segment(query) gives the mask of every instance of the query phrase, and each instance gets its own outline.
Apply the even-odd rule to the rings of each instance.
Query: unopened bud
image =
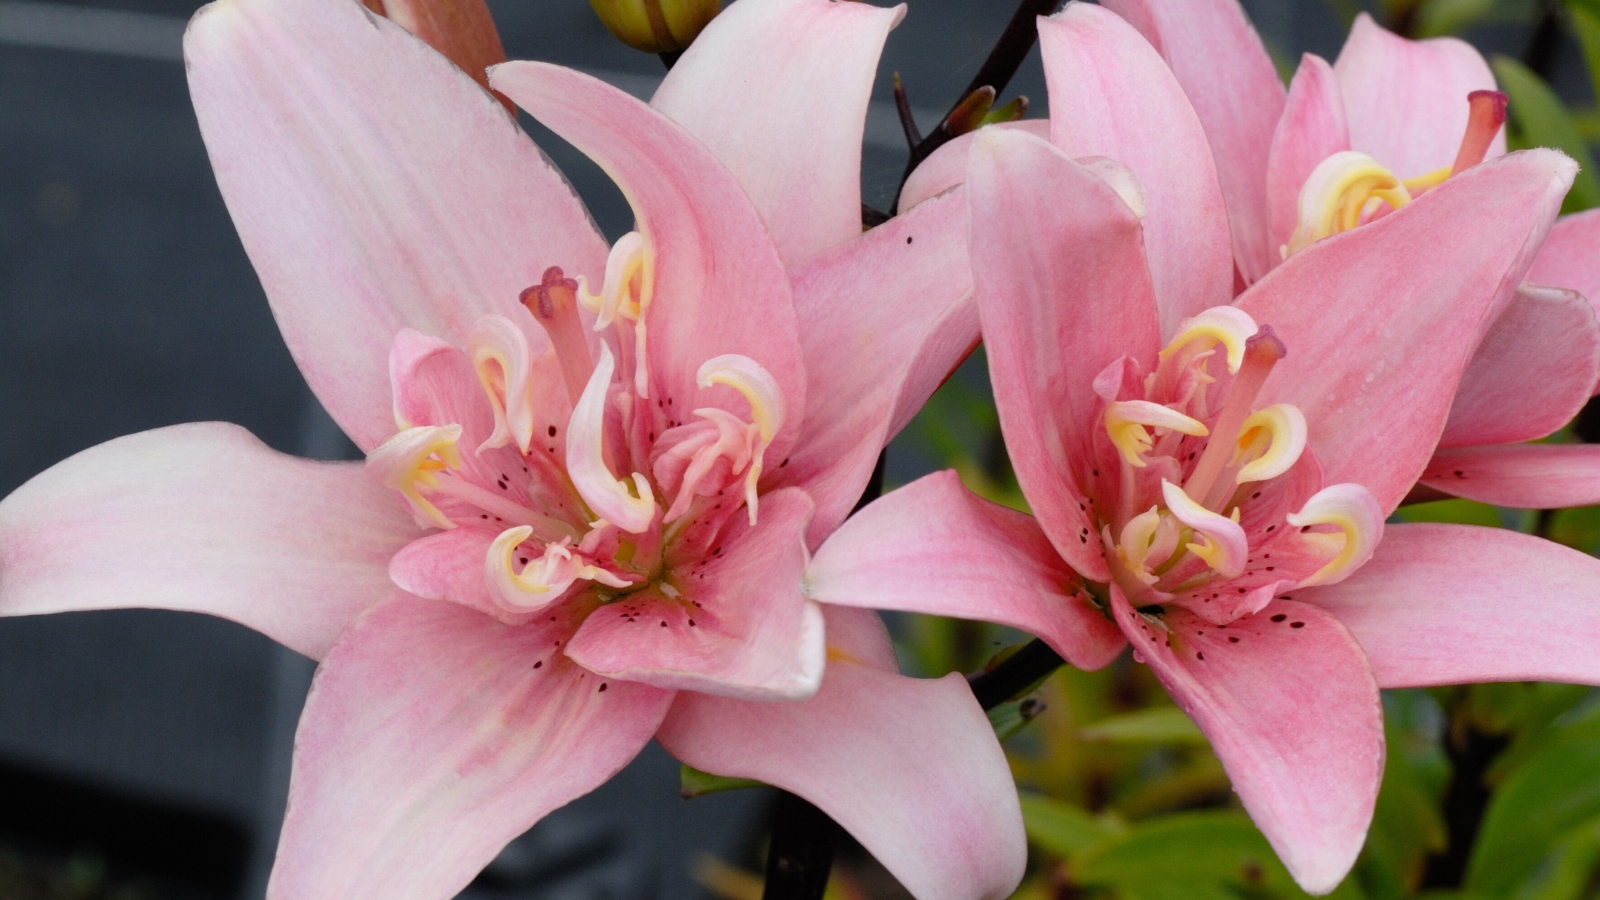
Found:
[[[703,28],[720,12],[720,0],[589,0],[602,22],[613,35],[631,47],[649,53],[672,53],[686,49]]]

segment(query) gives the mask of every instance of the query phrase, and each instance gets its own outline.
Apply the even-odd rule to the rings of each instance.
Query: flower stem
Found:
[[[804,799],[785,791],[780,793],[777,801],[771,842],[767,864],[764,900],[821,900],[827,884],[835,848],[838,826],[822,811]]]
[[[1005,702],[1065,664],[1063,658],[1041,640],[1034,639],[989,671],[969,677],[969,684],[981,707],[987,711]]]

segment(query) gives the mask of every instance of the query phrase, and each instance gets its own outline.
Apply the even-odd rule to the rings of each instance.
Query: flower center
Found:
[[[651,250],[642,235],[630,233],[613,246],[599,293],[554,266],[520,296],[529,322],[492,314],[477,321],[468,339],[467,356],[493,424],[477,448],[460,447],[466,421],[490,421],[481,410],[449,409],[443,421],[403,428],[369,456],[368,466],[384,484],[404,496],[422,525],[497,529],[485,558],[487,584],[497,603],[511,612],[535,612],[577,591],[594,590],[603,601],[651,585],[672,598],[671,569],[700,560],[730,516],[744,508],[754,525],[765,452],[783,425],[785,406],[780,386],[762,366],[748,357],[729,353],[705,361],[697,372],[699,388],[728,387],[735,408],[703,406],[681,419],[673,397],[653,399],[646,324],[654,278]],[[564,444],[557,450],[555,424],[540,432],[536,425],[569,403]],[[548,338],[548,348],[535,355],[530,337],[535,322]]]
[[[1320,239],[1351,229],[1386,212],[1405,206],[1418,194],[1481,162],[1506,118],[1507,95],[1497,91],[1476,91],[1469,93],[1469,121],[1453,164],[1405,181],[1370,156],[1354,151],[1339,151],[1318,164],[1300,190],[1297,224],[1288,244],[1279,249],[1284,259]]]
[[[1282,403],[1256,408],[1256,400],[1269,374],[1288,350],[1269,327],[1258,327],[1249,315],[1233,307],[1216,307],[1187,320],[1161,354],[1155,372],[1129,379],[1126,361],[1119,361],[1096,381],[1104,396],[1102,464],[1095,468],[1092,492],[1116,582],[1136,605],[1159,603],[1209,590],[1197,603],[1220,599],[1216,584],[1250,578],[1270,587],[1262,605],[1283,585],[1304,585],[1336,580],[1366,561],[1381,529],[1382,514],[1363,487],[1342,484],[1309,496],[1303,475],[1292,474],[1307,451],[1307,424],[1299,408]],[[1286,537],[1294,544],[1279,551],[1286,579],[1277,575],[1280,565],[1256,566],[1258,549]],[[1283,504],[1303,501],[1298,510]]]

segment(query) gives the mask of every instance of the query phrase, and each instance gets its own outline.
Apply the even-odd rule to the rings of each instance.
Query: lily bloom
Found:
[[[1234,256],[1242,283],[1252,283],[1308,241],[1369,221],[1478,162],[1504,153],[1504,102],[1489,66],[1471,45],[1449,37],[1413,42],[1387,31],[1362,12],[1334,64],[1306,53],[1286,93],[1260,39],[1235,0],[1109,0],[1106,4],[1138,29],[1163,56],[1191,103],[1214,153],[1216,173],[1231,219]],[[1420,479],[1421,487],[1507,507],[1546,508],[1600,503],[1600,447],[1524,443],[1565,426],[1591,393],[1600,392],[1600,348],[1593,338],[1591,303],[1600,302],[1600,211],[1564,216],[1552,229],[1528,273],[1523,295],[1490,324],[1433,460]],[[1594,373],[1587,394],[1566,389],[1573,372]]]
[[[0,612],[10,615],[137,605],[192,610],[235,619],[322,661],[297,734],[290,802],[268,895],[286,900],[449,898],[540,816],[603,783],[654,737],[682,761],[717,774],[756,778],[808,797],[847,829],[923,900],[1005,897],[1021,878],[1026,848],[1014,785],[989,723],[959,675],[931,681],[900,677],[883,623],[872,612],[820,606],[799,591],[808,551],[839,525],[866,484],[879,450],[972,344],[976,330],[959,195],[861,234],[857,170],[868,90],[883,40],[904,10],[812,0],[742,0],[714,20],[647,105],[578,72],[530,62],[492,68],[488,84],[601,163],[633,205],[638,227],[608,248],[568,185],[489,92],[421,41],[349,0],[223,0],[197,13],[184,42],[192,96],[220,187],[294,356],[326,409],[367,454],[366,463],[316,463],[275,454],[239,428],[214,422],[156,430],[93,447],[41,474],[0,503]]]
[[[1338,885],[1358,855],[1371,817],[1384,763],[1380,688],[1531,678],[1600,683],[1591,643],[1600,631],[1600,562],[1538,538],[1492,528],[1383,524],[1425,468],[1480,338],[1479,323],[1507,308],[1577,171],[1569,158],[1544,149],[1502,156],[1458,174],[1392,215],[1307,246],[1229,303],[1231,258],[1220,190],[1184,196],[1179,176],[1106,151],[1152,121],[1176,144],[1205,143],[1197,121],[1164,114],[1188,106],[1175,82],[1128,77],[1160,58],[1126,23],[1102,8],[1078,4],[1040,25],[1048,66],[1053,42],[1069,43],[1078,71],[1124,89],[1120,102],[1050,119],[1051,142],[1021,129],[985,129],[972,139],[966,176],[973,273],[1000,420],[1019,482],[1038,520],[973,497],[950,471],[929,476],[866,507],[820,547],[807,571],[807,595],[817,600],[996,621],[1036,633],[1076,667],[1103,667],[1128,643],[1208,737],[1246,808],[1304,889],[1323,894]],[[1176,195],[1194,217],[1178,224],[1158,205]],[[1086,135],[1082,149],[1063,150],[1066,139]],[[1103,159],[1126,161],[1136,178]]]

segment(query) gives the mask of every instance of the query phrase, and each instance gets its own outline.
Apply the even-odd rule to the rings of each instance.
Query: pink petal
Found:
[[[805,376],[789,279],[765,226],[740,184],[704,145],[666,116],[610,85],[572,70],[541,63],[511,61],[491,71],[491,84],[606,169],[629,199],[654,262],[654,292],[647,318],[654,401],[685,411],[708,405],[726,406],[741,417],[747,413],[746,401],[730,388],[718,386],[700,392],[695,377],[703,362],[729,352],[752,358],[772,375],[781,389],[788,415],[766,454],[768,459],[783,460],[797,433],[805,410]]]
[[[1233,293],[1234,269],[1227,211],[1207,135],[1172,71],[1144,38],[1113,12],[1088,4],[1077,2],[1050,19],[1040,20],[1040,42],[1050,99],[1051,140],[1073,157],[1106,156],[1124,165],[1136,175],[1145,195],[1144,241],[1160,310],[1162,334],[1172,335],[1181,320],[1204,309],[1229,302]]]
[[[1411,42],[1382,28],[1367,14],[1357,15],[1348,39],[1334,64],[1344,101],[1349,124],[1351,149],[1370,155],[1405,179],[1453,165],[1468,123],[1470,91],[1497,89],[1493,74],[1481,55],[1469,43],[1450,37]],[[1491,159],[1506,152],[1504,129],[1493,140],[1488,155]]]
[[[1568,423],[1587,402],[1600,375],[1600,327],[1591,303],[1573,291],[1522,284],[1503,313],[1494,321],[1463,374],[1440,444],[1444,447],[1517,442],[1546,436]]]
[[[1109,581],[1109,574],[1082,488],[1090,477],[1092,438],[1099,401],[1092,382],[1107,366],[1127,354],[1151,371],[1160,346],[1156,307],[1138,219],[1116,192],[1051,145],[1021,131],[984,130],[973,144],[967,189],[972,219],[972,268],[1000,421],[1020,484],[1047,535],[1071,567],[1091,580]]]
[[[1547,509],[1600,504],[1600,445],[1540,444],[1500,444],[1437,450],[1420,479],[1420,483],[1450,495],[1511,508]]]
[[[979,326],[967,253],[967,201],[957,192],[923,204],[825,254],[803,268],[795,279],[795,297],[804,341],[808,404],[801,437],[774,481],[804,488],[818,505],[807,540],[814,547],[844,520],[865,488],[880,451],[978,342]],[[862,302],[863,290],[872,294],[872,302]]]
[[[1076,668],[1094,670],[1111,663],[1125,643],[1119,630],[1098,607],[1031,517],[979,498],[965,489],[953,469],[928,475],[877,500],[846,521],[818,550],[806,572],[807,595],[822,603],[917,612],[1002,623],[1039,636]]]
[[[565,651],[584,667],[605,675],[667,687],[761,700],[808,697],[817,690],[824,662],[824,638],[821,611],[800,593],[806,554],[804,536],[813,506],[802,490],[784,489],[762,495],[758,522],[753,528],[739,515],[705,560],[678,568],[666,580],[680,596],[671,597],[656,589],[636,592],[596,611],[580,628]]]
[[[538,613],[511,613],[495,602],[485,577],[486,561],[490,547],[498,535],[498,531],[468,527],[459,527],[426,536],[412,542],[398,552],[390,562],[389,569],[392,581],[404,591],[425,599],[455,602],[511,625],[523,625],[537,617]]]
[[[505,54],[490,12],[484,0],[366,0],[374,9],[421,39],[452,61],[482,86],[487,88],[487,68],[505,60]]]
[[[1387,688],[1493,681],[1542,680],[1600,684],[1600,658],[1593,651],[1600,634],[1600,560],[1543,539],[1502,529],[1442,524],[1390,525],[1382,544],[1367,565],[1339,584],[1304,590],[1299,596],[1332,612],[1350,629],[1370,659],[1380,685]]]
[[[1319,242],[1294,255],[1241,297],[1237,304],[1263,326],[1271,326],[1288,348],[1288,356],[1277,364],[1264,387],[1258,406],[1281,401],[1298,405],[1310,426],[1310,444],[1322,465],[1326,483],[1356,482],[1369,488],[1385,511],[1391,511],[1411,488],[1439,439],[1458,382],[1481,335],[1481,323],[1500,315],[1543,238],[1575,171],[1572,161],[1557,151],[1533,150],[1486,162],[1448,180],[1399,212]]]
[[[1165,59],[1194,109],[1212,149],[1231,224],[1235,258],[1247,281],[1254,282],[1278,263],[1277,244],[1269,243],[1267,193],[1262,178],[1268,167],[1269,150],[1285,104],[1285,92],[1274,65],[1261,40],[1235,0],[1109,0],[1104,5],[1130,22]]]
[[[1600,210],[1592,210],[1563,217],[1552,227],[1527,276],[1528,280],[1539,284],[1572,289],[1589,299],[1591,303],[1600,302]]]
[[[604,270],[606,247],[566,182],[491,96],[448,61],[397,26],[351,3],[320,0],[264,0],[210,5],[192,21],[184,44],[191,92],[218,183],[289,347],[322,403],[358,445],[369,450],[394,433],[386,365],[393,335],[407,325],[462,347],[474,321],[485,312],[522,315],[517,295],[553,264],[596,280]]]
[[[792,267],[861,233],[860,165],[865,118],[878,61],[887,33],[904,17],[904,4],[886,9],[863,3],[840,3],[829,0],[763,0],[731,4],[709,24],[669,72],[651,103],[702,141],[733,172],[763,218],[786,264]]]
[[[1266,171],[1266,199],[1270,229],[1268,237],[1274,266],[1280,261],[1280,250],[1288,244],[1298,220],[1298,200],[1302,187],[1316,166],[1334,153],[1351,149],[1343,101],[1333,69],[1325,60],[1313,54],[1305,54],[1290,86],[1287,103],[1274,135]]]
[[[387,575],[388,558],[420,533],[399,498],[369,480],[360,464],[306,461],[274,452],[241,428],[219,422],[175,426],[123,437],[84,451],[34,477],[0,503],[0,614],[21,615],[92,609],[149,607],[204,612],[243,623],[308,656],[321,657],[350,619],[394,590]]]
[[[954,138],[942,145],[913,171],[902,188],[897,209],[903,213],[930,198],[965,182],[967,161],[972,141],[978,132],[972,131]],[[1049,121],[1045,119],[1027,119],[987,126],[993,128],[1024,130],[1042,139],[1049,139]]]
[[[604,783],[642,749],[670,706],[673,692],[599,677],[564,658],[556,647],[576,623],[571,607],[555,620],[513,629],[462,606],[400,596],[377,605],[342,635],[319,670],[299,725],[287,813],[268,894],[269,900],[437,900],[455,895],[512,839],[552,810]]]
[[[953,673],[939,680],[911,679],[862,661],[834,655],[817,696],[799,703],[758,703],[682,692],[656,737],[670,753],[694,767],[725,776],[754,778],[796,793],[817,805],[861,842],[918,900],[1000,900],[1010,895],[1022,877],[1026,860],[1025,836],[1011,773],[989,724],[962,676]],[[830,651],[837,632],[862,627],[829,611]]]
[[[1384,737],[1378,687],[1360,647],[1337,619],[1314,606],[1285,599],[1268,604],[1261,612],[1218,628],[1179,608],[1170,607],[1163,618],[1169,632],[1134,612],[1113,584],[1113,609],[1137,652],[1211,741],[1246,809],[1302,888],[1315,895],[1329,892],[1343,879],[1358,855],[1370,823],[1383,766]]]

